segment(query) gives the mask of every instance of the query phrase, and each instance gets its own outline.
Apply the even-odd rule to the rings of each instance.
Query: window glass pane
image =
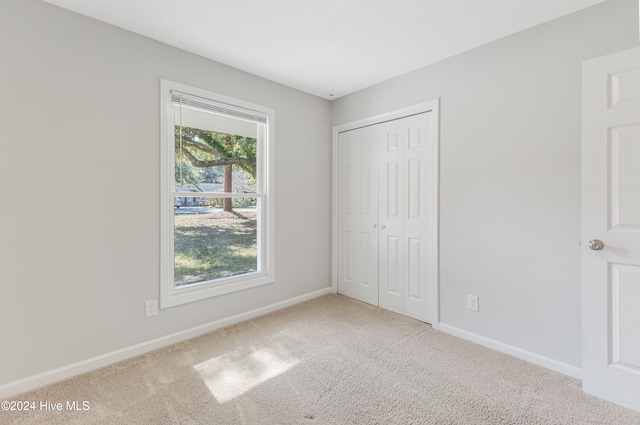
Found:
[[[175,111],[174,121],[175,187],[175,191],[213,192],[256,193],[257,149],[258,149],[257,138],[259,124],[247,122],[233,117],[225,117],[212,113],[177,107]],[[239,125],[232,125],[235,121]]]
[[[257,252],[257,230],[256,221],[257,211],[255,198],[233,198],[232,203],[233,211],[222,210],[224,200],[220,198],[186,197],[176,197],[174,203],[174,285],[178,286],[196,283],[258,271]]]
[[[218,192],[245,193],[256,193],[256,179],[253,173],[239,166],[235,165],[208,167],[196,167],[183,157],[181,161],[176,154],[175,169],[175,191],[184,192],[199,192],[214,193]]]

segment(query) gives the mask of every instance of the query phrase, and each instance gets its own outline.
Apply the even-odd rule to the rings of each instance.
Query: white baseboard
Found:
[[[497,341],[456,327],[441,322],[434,326],[435,329],[446,333],[475,343],[515,357],[560,373],[582,380],[582,369],[578,367],[547,357]]]
[[[139,355],[195,337],[211,331],[297,304],[332,292],[333,288],[329,287],[253,310],[218,320],[165,336],[121,349],[28,377],[0,385],[0,400],[5,399],[11,396],[62,380]]]

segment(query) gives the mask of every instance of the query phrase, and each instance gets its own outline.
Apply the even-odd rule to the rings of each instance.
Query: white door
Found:
[[[586,392],[640,411],[640,47],[585,62],[583,68],[582,183],[582,257],[583,387]]]
[[[436,178],[434,138],[432,112],[403,119],[402,124],[406,137],[404,156],[405,185],[404,190],[404,238],[405,252],[403,265],[405,274],[404,314],[429,323],[434,323],[435,313],[433,306],[433,295],[430,290],[434,283],[436,273],[433,260],[436,255],[436,240],[435,229],[437,225],[434,212],[436,207]]]
[[[433,128],[434,112],[430,111],[338,133],[338,256],[338,293],[431,323],[435,323],[436,287],[436,216],[435,211],[437,171],[437,153]]]
[[[434,283],[433,259],[435,255],[434,213],[435,187],[434,148],[431,111],[378,125],[382,139],[380,143],[380,241],[379,306],[433,324],[433,296],[430,290]]]
[[[386,309],[400,313],[404,313],[404,250],[405,246],[404,239],[404,160],[403,155],[406,142],[406,135],[401,120],[396,120],[374,126],[379,137],[379,159],[380,181],[379,218],[380,227],[379,236],[379,306]]]
[[[372,127],[365,128],[339,133],[339,183],[338,218],[339,222],[338,239],[338,291],[342,294],[378,306],[378,151],[377,139],[372,136]]]

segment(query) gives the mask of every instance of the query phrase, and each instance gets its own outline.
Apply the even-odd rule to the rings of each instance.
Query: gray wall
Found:
[[[441,98],[440,264],[441,319],[443,323],[577,367],[581,367],[580,224],[580,141],[581,64],[584,60],[638,45],[638,2],[634,0],[611,0],[593,7],[514,35],[339,99],[332,102],[332,123],[336,125],[435,98]],[[479,295],[480,312],[466,310],[467,293]]]
[[[35,0],[1,0],[0,5],[0,74],[4,102],[0,103],[1,138],[0,177],[4,187],[0,211],[0,366],[0,384],[66,365],[330,286],[331,148],[330,102],[323,100]],[[144,301],[159,297],[159,239],[160,77],[275,108],[276,114],[276,217],[277,282],[267,286],[161,311],[157,317],[144,319]]]

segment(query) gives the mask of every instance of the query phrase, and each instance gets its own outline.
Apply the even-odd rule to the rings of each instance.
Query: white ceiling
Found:
[[[294,88],[328,99],[334,99],[522,30],[606,0],[43,0],[48,2]]]

